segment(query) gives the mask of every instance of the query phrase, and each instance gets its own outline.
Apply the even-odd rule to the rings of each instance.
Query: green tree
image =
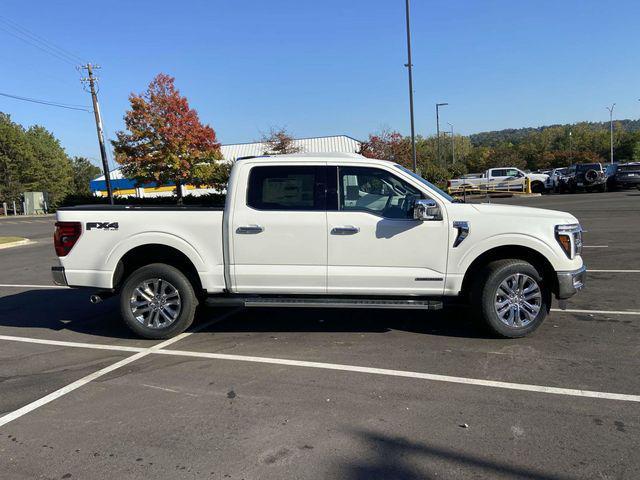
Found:
[[[73,193],[77,195],[90,195],[90,181],[92,180],[101,174],[101,169],[93,164],[86,158],[75,156],[71,161],[73,173]]]
[[[25,182],[33,168],[35,161],[32,148],[27,140],[24,129],[20,125],[13,123],[8,114],[0,113],[0,200],[8,202],[19,201],[20,194],[27,189]]]
[[[633,156],[632,158],[634,162],[640,162],[640,141],[639,141],[635,143],[633,150]]]
[[[33,174],[31,178],[32,189],[47,192],[49,196],[49,204],[55,206],[59,204],[67,194],[71,193],[73,181],[73,171],[70,160],[58,141],[51,132],[40,126],[32,126],[26,132],[27,138],[33,149],[34,154],[37,160],[34,164]]]
[[[40,126],[33,126],[26,131],[22,126],[11,121],[9,115],[0,113],[0,199],[9,202],[19,200],[21,194],[26,191],[42,191],[49,194],[49,204],[54,207],[71,191],[72,173],[70,160],[58,141],[51,132]]]

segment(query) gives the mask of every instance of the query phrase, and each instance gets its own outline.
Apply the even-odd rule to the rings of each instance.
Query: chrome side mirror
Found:
[[[434,200],[430,199],[418,199],[415,203],[413,211],[413,218],[417,220],[423,221],[427,221],[442,220],[442,217],[440,209],[438,205]]]

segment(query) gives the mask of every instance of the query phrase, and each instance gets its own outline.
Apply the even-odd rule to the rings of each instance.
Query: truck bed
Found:
[[[85,286],[107,289],[113,288],[114,273],[120,260],[126,255],[144,254],[143,249],[150,249],[154,245],[166,246],[187,257],[195,267],[201,279],[203,288],[212,293],[219,292],[225,289],[223,253],[223,207],[162,205],[156,206],[118,205],[82,205],[72,207],[60,208],[57,215],[60,222],[79,222],[82,227],[82,234],[69,254],[60,258],[69,285]]]

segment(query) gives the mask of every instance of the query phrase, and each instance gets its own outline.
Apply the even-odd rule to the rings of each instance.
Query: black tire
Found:
[[[546,189],[544,183],[539,181],[533,181],[531,185],[531,189],[532,193],[544,193]]]
[[[165,339],[170,338],[183,332],[192,324],[198,302],[192,284],[184,274],[176,268],[166,264],[156,263],[144,266],[134,271],[124,282],[120,294],[120,306],[122,318],[127,326],[135,333],[141,337],[148,339]],[[161,291],[166,293],[176,291],[178,306],[169,310],[161,309],[170,314],[176,314],[175,319],[171,320],[161,316],[159,311],[156,317],[155,326],[153,321],[149,323],[146,318],[138,319],[145,315],[141,314],[137,319],[131,304],[133,297],[141,298],[136,292],[136,288],[148,280],[159,280],[158,285],[168,290]],[[154,309],[159,310],[155,304]],[[168,325],[163,326],[162,321]]]
[[[528,262],[520,259],[504,259],[492,262],[478,274],[478,279],[472,292],[472,301],[474,309],[491,332],[505,338],[518,338],[526,336],[538,328],[543,322],[550,308],[551,300],[551,293],[549,288],[545,285],[543,276],[535,267]],[[539,309],[534,317],[518,326],[515,321],[513,327],[506,324],[498,315],[496,306],[500,285],[515,274],[523,274],[536,282],[540,292],[540,298],[536,301]],[[526,315],[518,310],[517,316]]]

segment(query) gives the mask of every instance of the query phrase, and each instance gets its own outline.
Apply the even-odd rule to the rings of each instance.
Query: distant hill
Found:
[[[494,146],[504,142],[508,142],[516,144],[526,140],[531,134],[539,132],[549,128],[568,128],[577,125],[586,126],[595,131],[609,129],[609,122],[581,122],[577,124],[560,124],[537,127],[538,128],[529,127],[514,129],[508,129],[476,133],[469,136],[471,142],[473,146]],[[640,130],[640,120],[634,120],[626,119],[624,120],[614,120],[616,128],[621,128],[627,132],[635,132]]]

